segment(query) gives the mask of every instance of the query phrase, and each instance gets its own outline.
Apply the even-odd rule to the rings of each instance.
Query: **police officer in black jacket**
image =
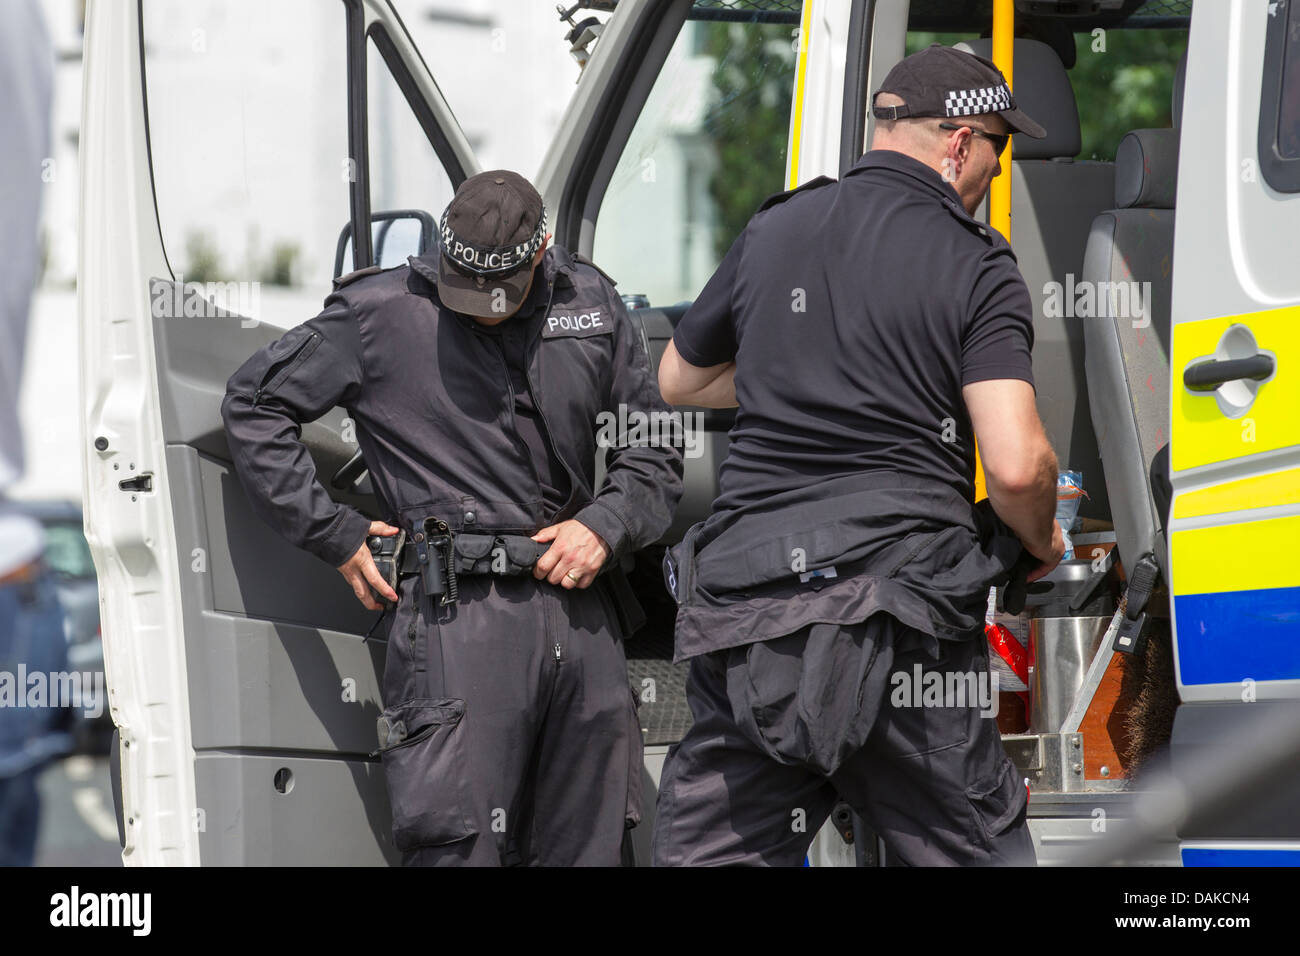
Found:
[[[885,841],[887,862],[913,864],[1033,863],[1024,783],[1001,747],[982,623],[988,590],[1019,563],[1036,579],[1057,564],[1064,548],[1054,517],[1056,462],[1036,413],[1031,362],[1033,308],[1008,243],[972,216],[986,193],[1012,129],[1041,138],[1044,130],[1018,110],[999,71],[983,59],[937,45],[900,61],[873,100],[877,127],[872,149],[838,183],[824,178],[771,200],[753,218],[677,328],[659,371],[664,396],[674,403],[739,407],[713,513],[669,557],[666,577],[678,600],[676,659],[691,659],[687,689],[696,722],[664,766],[654,837],[656,864],[798,864],[838,798],[847,801]],[[981,445],[990,498],[974,505],[975,435]]]
[[[393,813],[393,838],[406,864],[616,864],[625,828],[640,820],[641,737],[621,641],[640,621],[619,560],[665,532],[681,493],[682,453],[668,444],[612,446],[602,487],[594,488],[597,425],[602,413],[665,413],[643,344],[610,280],[589,262],[547,242],[545,209],[536,189],[514,172],[492,170],[464,181],[442,217],[440,249],[392,269],[367,268],[340,279],[321,313],[257,353],[231,377],[222,410],[235,469],[257,513],[289,540],[338,568],[369,609],[391,601],[379,744]],[[332,500],[320,483],[298,429],[338,404],[350,413],[385,521],[376,521]],[[371,554],[392,554],[387,579]]]

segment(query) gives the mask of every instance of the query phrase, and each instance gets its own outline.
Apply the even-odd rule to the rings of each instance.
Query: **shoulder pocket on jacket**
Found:
[[[287,332],[267,349],[267,357],[270,363],[254,396],[254,404],[265,396],[272,395],[296,368],[310,356],[319,345],[321,338],[320,334],[314,330],[303,327],[297,327]]]

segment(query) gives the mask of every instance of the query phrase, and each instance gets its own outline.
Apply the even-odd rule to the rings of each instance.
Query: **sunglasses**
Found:
[[[1011,134],[994,134],[969,126],[964,126],[945,122],[939,123],[939,128],[952,131],[963,129],[969,129],[974,135],[981,136],[990,140],[998,156],[1002,154],[1010,140]]]

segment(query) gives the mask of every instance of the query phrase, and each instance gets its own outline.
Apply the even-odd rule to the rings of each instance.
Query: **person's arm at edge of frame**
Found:
[[[663,399],[671,405],[689,405],[710,408],[737,407],[735,384],[735,358],[737,347],[732,303],[748,230],[748,226],[736,239],[705,286],[675,328],[673,336],[659,364],[658,381]]]
[[[994,510],[1021,540],[1023,546],[1042,563],[1027,576],[1033,582],[1050,572],[1060,561],[1064,551],[1063,535],[1055,517],[1058,462],[1037,412],[1034,387],[1021,379],[990,379],[966,385],[962,390],[980,451],[989,498]]]
[[[680,355],[674,342],[670,341],[660,362],[658,376],[660,389],[665,401],[673,405],[686,405],[710,408],[729,408],[737,406],[734,377],[736,365],[733,361],[703,368],[693,365]]]

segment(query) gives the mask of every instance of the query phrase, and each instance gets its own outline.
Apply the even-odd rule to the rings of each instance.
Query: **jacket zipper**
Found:
[[[289,356],[284,360],[285,364],[268,380],[266,384],[257,388],[254,393],[253,404],[257,405],[264,394],[272,393],[291,373],[302,362],[312,354],[319,343],[320,334],[313,330],[305,341],[299,344]]]
[[[565,459],[559,453],[553,441],[551,430],[546,418],[542,400],[539,393],[533,383],[530,372],[531,360],[536,350],[536,346],[526,342],[524,360],[524,377],[537,409],[538,416],[543,426],[545,440],[551,453],[569,475],[570,489],[569,495],[559,513],[562,514],[568,510],[578,495],[581,485],[576,474]],[[554,293],[554,281],[551,282],[542,325],[545,326],[545,317],[550,314]],[[541,341],[541,326],[534,340]],[[557,662],[559,657],[557,644]]]
[[[539,502],[543,499],[541,478],[530,450],[520,434],[518,429],[516,409],[516,395],[511,378],[509,362],[506,356],[505,337],[507,333],[503,330],[495,339],[501,359],[509,397],[509,411],[516,448],[520,450],[534,477],[535,497]],[[525,380],[527,382],[527,348],[526,342],[522,350]],[[539,405],[534,394],[533,399],[535,405]]]

